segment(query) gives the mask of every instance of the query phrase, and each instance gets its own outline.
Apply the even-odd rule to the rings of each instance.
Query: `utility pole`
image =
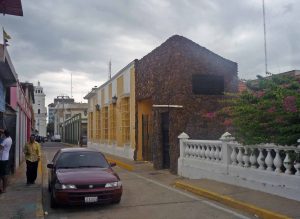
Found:
[[[63,132],[63,136],[62,137],[64,143],[65,141],[65,123],[64,125],[65,119],[64,104],[64,96],[62,96],[63,110],[63,127],[62,128]]]
[[[262,0],[263,17],[263,21],[264,33],[264,45],[265,61],[265,74],[268,75],[269,75],[267,63],[267,49],[266,34],[266,30],[265,15],[265,2],[266,1]]]
[[[71,73],[71,99],[72,97],[72,71]]]
[[[108,71],[109,75],[109,81],[111,78],[111,60],[109,60],[109,73]]]

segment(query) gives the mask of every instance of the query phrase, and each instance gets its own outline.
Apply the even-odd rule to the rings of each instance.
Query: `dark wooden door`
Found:
[[[143,160],[148,161],[152,161],[152,146],[150,143],[150,122],[149,115],[142,114],[142,152]]]
[[[170,168],[170,156],[169,152],[170,148],[169,141],[169,113],[167,112],[161,114],[161,119],[162,137],[163,155],[163,168]]]

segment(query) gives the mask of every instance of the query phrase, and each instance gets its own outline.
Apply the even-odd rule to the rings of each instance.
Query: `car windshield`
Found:
[[[56,164],[56,168],[80,168],[89,167],[108,168],[109,166],[103,155],[97,152],[66,152],[61,154],[57,160]]]

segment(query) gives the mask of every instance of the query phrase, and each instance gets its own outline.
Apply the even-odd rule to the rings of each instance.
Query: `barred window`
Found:
[[[125,97],[121,99],[121,118],[122,122],[121,123],[122,139],[124,143],[129,142],[130,140],[130,108],[129,97]]]
[[[92,139],[93,139],[94,136],[93,135],[94,130],[93,129],[93,112],[90,112],[89,115],[89,138]]]
[[[100,140],[101,134],[101,112],[102,111],[98,110],[96,112],[96,128],[95,133],[96,131],[96,136],[95,136],[97,140]]]
[[[102,110],[102,121],[101,119],[102,123],[102,136],[101,136],[103,140],[107,140],[108,138],[108,107],[104,107]]]
[[[109,140],[111,141],[116,140],[116,106],[113,104],[110,105],[109,114],[109,124],[110,122],[109,127],[110,131],[109,132]]]

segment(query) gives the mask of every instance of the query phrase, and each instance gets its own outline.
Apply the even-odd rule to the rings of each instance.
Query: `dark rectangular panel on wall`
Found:
[[[192,86],[193,92],[194,94],[203,95],[223,95],[224,91],[224,76],[214,75],[192,75]]]

